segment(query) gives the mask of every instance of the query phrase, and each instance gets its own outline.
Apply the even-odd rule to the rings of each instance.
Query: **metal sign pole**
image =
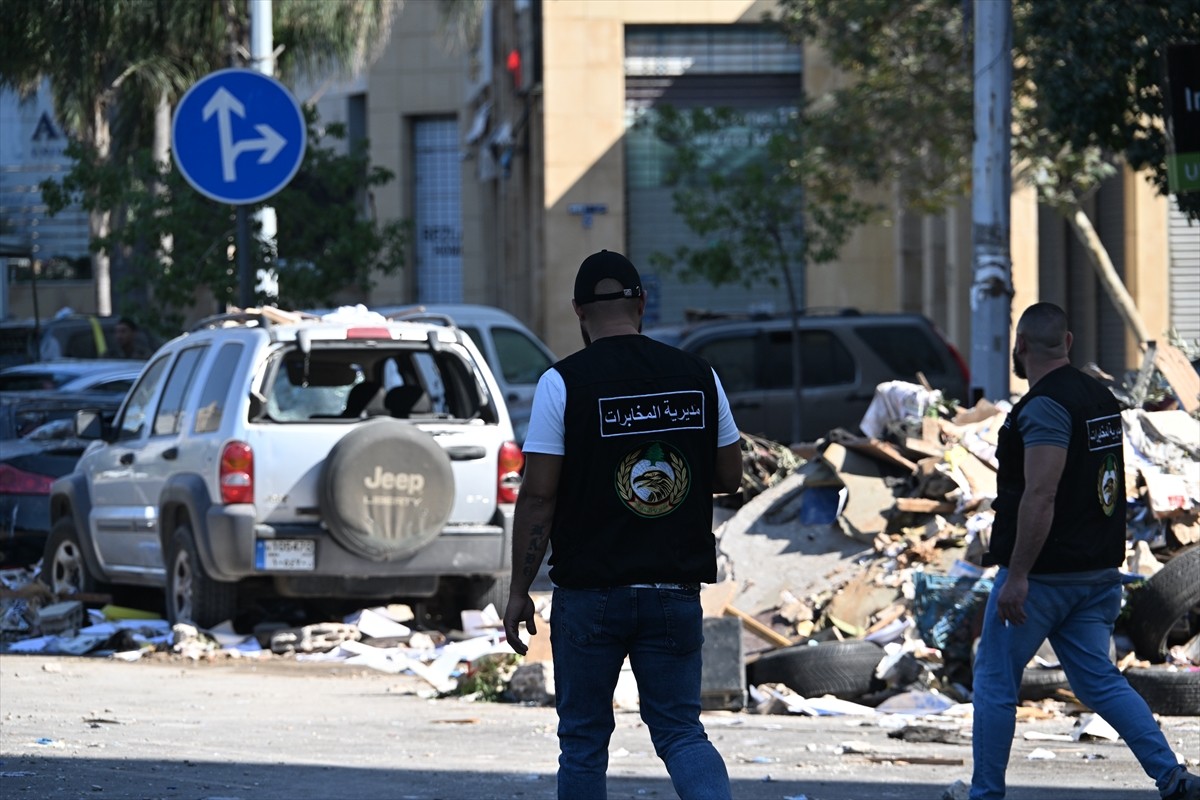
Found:
[[[1011,83],[1011,0],[975,0],[974,89],[975,104],[972,197],[974,276],[970,299],[972,312],[971,387],[969,400],[973,403],[982,397],[994,400],[1009,400],[1009,346],[1012,287],[1010,245],[1011,168],[1010,163]]]
[[[249,214],[246,206],[239,204],[236,208],[236,245],[238,272],[238,290],[239,306],[244,309],[252,307],[254,296],[254,284],[252,279],[249,250],[250,246]]]

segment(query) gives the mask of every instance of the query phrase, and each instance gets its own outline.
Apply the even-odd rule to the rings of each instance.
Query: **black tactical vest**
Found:
[[[640,583],[713,583],[716,576],[715,541],[712,532],[713,467],[717,437],[717,393],[710,366],[701,359],[639,334],[601,338],[555,365],[566,386],[564,454],[552,534],[551,581],[566,588],[602,588]]]
[[[994,562],[1008,566],[1016,540],[1018,508],[1025,485],[1024,446],[1018,428],[1020,414],[1032,398],[1047,395],[1070,413],[1072,427],[1066,461],[1057,491],[1049,536],[1030,573],[1064,573],[1110,568],[1122,565],[1125,553],[1126,509],[1123,454],[1123,437],[1120,407],[1113,395],[1100,383],[1072,367],[1066,365],[1043,376],[1013,408],[999,433],[996,455],[998,460],[997,493],[989,552]]]

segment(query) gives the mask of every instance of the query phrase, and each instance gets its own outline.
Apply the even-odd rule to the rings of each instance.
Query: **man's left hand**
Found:
[[[997,604],[998,616],[1002,622],[1020,625],[1025,623],[1026,619],[1024,605],[1028,592],[1028,582],[1027,578],[1009,573],[997,597]]]
[[[504,624],[507,642],[517,654],[524,655],[528,649],[528,645],[520,638],[519,627],[520,623],[525,622],[529,635],[536,635],[535,606],[530,594],[510,594],[504,615]]]

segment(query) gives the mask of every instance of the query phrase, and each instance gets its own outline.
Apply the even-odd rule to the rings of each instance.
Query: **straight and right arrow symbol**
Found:
[[[244,152],[254,150],[261,150],[257,164],[269,164],[287,144],[287,140],[270,126],[264,123],[253,126],[262,138],[233,141],[231,113],[245,118],[245,107],[233,94],[223,87],[219,87],[202,109],[202,117],[206,121],[215,114],[217,118],[222,165],[222,175],[225,182],[230,183],[237,181],[236,168],[236,158]]]

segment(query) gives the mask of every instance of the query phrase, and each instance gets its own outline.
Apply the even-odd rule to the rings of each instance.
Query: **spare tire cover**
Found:
[[[455,495],[454,477],[449,457],[431,436],[408,424],[389,419],[377,419],[358,426],[333,447],[325,461],[320,478],[320,504],[323,517],[335,539],[349,550],[372,560],[393,560],[409,556],[434,539],[442,529],[450,515]]]

